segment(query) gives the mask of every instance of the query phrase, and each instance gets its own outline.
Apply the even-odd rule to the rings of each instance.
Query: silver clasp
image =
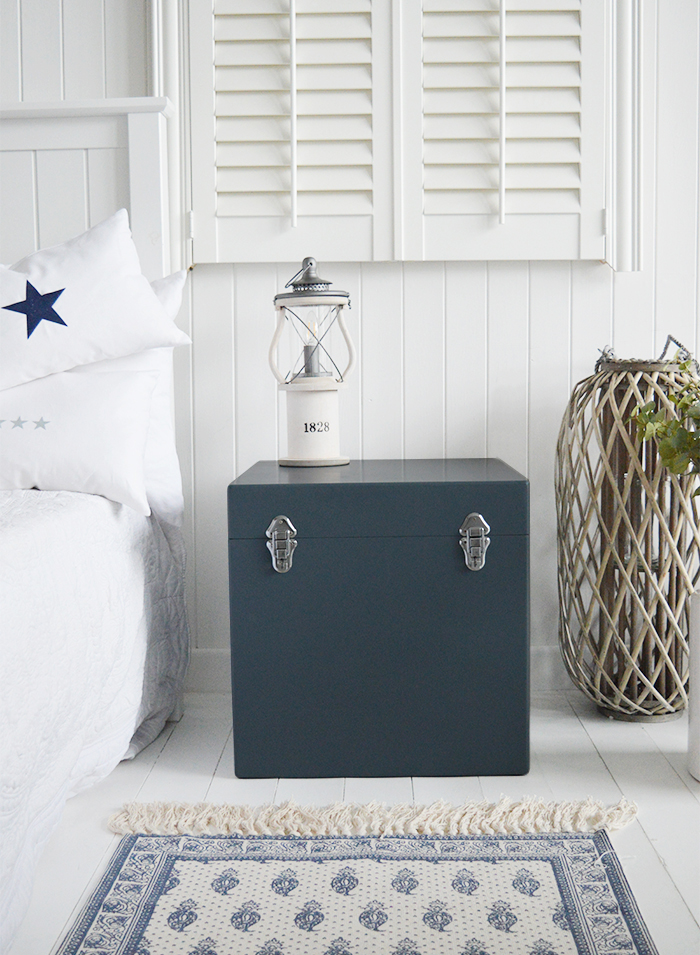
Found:
[[[460,529],[460,539],[459,543],[465,554],[466,567],[474,572],[484,568],[486,551],[490,543],[489,533],[490,527],[481,514],[473,512],[466,517]]]
[[[297,531],[291,521],[284,514],[274,518],[267,529],[266,534],[268,540],[266,545],[272,557],[272,566],[277,573],[285,573],[291,570],[293,553],[297,545],[296,537]]]

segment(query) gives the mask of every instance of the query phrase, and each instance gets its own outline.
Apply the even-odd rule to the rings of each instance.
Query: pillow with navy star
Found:
[[[148,348],[186,344],[190,340],[168,317],[147,279],[142,275],[137,252],[131,237],[126,210],[120,210],[108,219],[79,236],[60,245],[30,254],[10,268],[0,268],[0,390],[92,362],[134,354]]]

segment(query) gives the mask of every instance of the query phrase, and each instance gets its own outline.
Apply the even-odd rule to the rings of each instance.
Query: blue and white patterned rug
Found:
[[[58,952],[63,955],[426,955],[658,955],[605,831],[592,833],[444,836],[125,836],[93,896]]]

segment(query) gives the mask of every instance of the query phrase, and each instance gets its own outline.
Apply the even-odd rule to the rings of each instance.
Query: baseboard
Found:
[[[185,683],[185,692],[231,693],[231,685],[230,651],[226,649],[216,649],[196,648],[191,651],[190,665]]]
[[[226,649],[212,649],[200,648],[192,650],[190,665],[185,687],[187,692],[208,692],[231,693],[230,674],[230,651]],[[533,691],[570,689],[571,682],[564,668],[558,646],[532,646],[531,651],[531,682]]]
[[[558,690],[571,689],[572,683],[565,669],[560,650],[558,645],[540,645],[531,647],[530,654],[531,678],[531,687],[533,691]]]

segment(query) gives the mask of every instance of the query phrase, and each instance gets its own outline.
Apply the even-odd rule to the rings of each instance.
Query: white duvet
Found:
[[[106,776],[121,759],[133,755],[154,739],[177,704],[189,653],[183,591],[184,553],[180,531],[99,496],[72,492],[16,490],[0,492],[0,953],[5,951],[28,905],[35,866],[44,843],[57,824],[66,799]]]

